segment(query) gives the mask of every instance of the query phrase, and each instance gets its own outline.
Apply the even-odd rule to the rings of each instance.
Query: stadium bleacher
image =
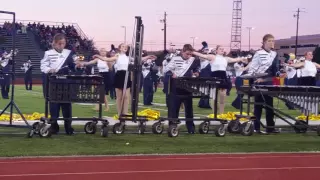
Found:
[[[31,23],[26,21],[19,21],[16,25],[17,34],[16,35],[16,48],[20,50],[15,59],[16,61],[16,69],[17,77],[22,77],[24,73],[21,68],[23,63],[28,60],[28,56],[30,56],[34,69],[33,73],[35,78],[40,76],[40,61],[43,56],[44,52],[50,48],[51,41],[53,36],[57,33],[65,33],[68,39],[67,48],[71,49],[78,53],[83,55],[88,58],[95,52],[95,48],[93,42],[87,38],[87,37],[76,23],[69,23],[47,22],[35,22]],[[0,22],[0,37],[5,40],[0,44],[0,48],[9,51],[12,49],[12,24],[7,21],[3,21],[5,22]]]

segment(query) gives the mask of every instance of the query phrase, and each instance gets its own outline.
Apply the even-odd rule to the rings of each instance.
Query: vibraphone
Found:
[[[169,83],[169,100],[174,96],[182,97],[188,97],[197,98],[206,97],[214,99],[214,118],[170,118],[170,111],[174,108],[169,107],[168,118],[160,118],[160,120],[153,125],[152,129],[155,134],[161,134],[163,130],[163,121],[169,120],[168,135],[170,137],[177,137],[179,134],[179,129],[178,125],[183,121],[204,121],[200,124],[199,131],[201,134],[205,134],[209,132],[210,121],[218,121],[221,123],[214,132],[216,136],[220,137],[225,136],[226,132],[226,127],[227,121],[222,119],[217,119],[218,91],[219,86],[222,82],[222,80],[216,78],[185,77],[181,77],[177,78],[170,78]],[[179,92],[174,92],[177,88],[185,90],[191,94],[186,95],[184,94],[179,94]]]
[[[286,86],[264,85],[253,85],[249,86],[242,86],[239,90],[248,96],[248,99],[242,99],[242,104],[247,103],[247,114],[250,114],[251,97],[258,95],[268,95],[279,99],[292,104],[297,108],[301,110],[301,112],[305,114],[307,118],[306,121],[298,120],[294,117],[290,116],[289,114],[285,113],[278,109],[271,107],[264,103],[258,103],[254,102],[253,104],[259,104],[267,108],[273,109],[275,113],[275,116],[279,118],[287,123],[294,128],[297,133],[305,133],[309,129],[316,130],[320,136],[320,126],[317,127],[309,125],[309,118],[310,114],[318,115],[319,113],[320,87],[298,86]],[[242,125],[241,133],[244,135],[251,135],[253,131],[252,121],[255,118],[249,116],[249,121]],[[274,128],[272,127],[267,127],[261,123],[262,127],[267,128]],[[291,123],[288,119],[292,120],[296,123]],[[241,106],[241,113],[243,111]]]
[[[48,117],[49,102],[56,103],[94,103],[99,104],[99,113],[98,117],[93,117],[89,118],[83,117],[66,119],[64,118],[59,118],[56,120],[75,121],[90,121],[85,124],[84,130],[88,134],[94,134],[96,133],[98,121],[102,121],[101,132],[101,137],[108,137],[108,120],[102,118],[102,105],[104,102],[105,90],[104,88],[103,77],[95,75],[48,75],[47,78],[46,88],[45,109],[45,117],[41,117],[40,122],[33,123],[33,133],[37,134],[41,137],[51,137],[50,125],[53,121]]]

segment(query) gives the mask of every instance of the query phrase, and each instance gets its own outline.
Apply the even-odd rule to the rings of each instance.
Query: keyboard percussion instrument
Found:
[[[275,116],[279,118],[287,123],[292,126],[297,133],[305,133],[309,129],[316,130],[320,136],[320,126],[316,127],[309,125],[309,117],[312,113],[312,115],[319,115],[320,87],[310,86],[290,86],[282,85],[284,86],[274,85],[259,85],[251,84],[253,85],[243,86],[239,88],[239,91],[248,97],[247,99],[242,99],[241,112],[242,114],[242,105],[246,103],[247,105],[247,115],[250,111],[250,105],[252,102],[250,101],[251,97],[259,95],[266,96],[270,96],[294,105],[294,107],[300,109],[301,112],[307,117],[306,121],[298,120],[294,117],[290,116],[289,114],[285,113],[277,108],[271,107],[264,103],[258,103],[254,102],[252,103],[258,105],[258,104],[262,105],[267,108],[270,108],[274,110]],[[288,119],[292,120],[296,123],[291,123]],[[248,116],[253,120],[256,118]],[[240,132],[245,135],[246,135],[246,132]],[[261,127],[266,127],[263,123]],[[250,120],[249,124],[252,122]],[[272,128],[271,126],[267,128]]]
[[[170,108],[171,104],[169,102],[169,107],[168,118],[160,118],[159,123],[167,120],[169,121],[168,136],[171,137],[177,137],[179,134],[178,126],[176,126],[182,122],[180,121],[203,121],[199,127],[199,134],[207,134],[209,131],[210,121],[216,121],[220,122],[220,124],[215,131],[215,135],[219,137],[225,136],[226,132],[226,128],[227,120],[219,119],[217,118],[218,94],[219,85],[223,83],[224,80],[219,79],[210,77],[206,78],[202,77],[180,77],[176,78],[170,78],[169,83],[169,89],[168,93],[169,99],[173,98],[176,96],[182,98],[192,97],[193,98],[199,98],[203,97],[210,98],[214,99],[214,114],[215,114],[214,118],[170,118],[170,110],[175,108]]]

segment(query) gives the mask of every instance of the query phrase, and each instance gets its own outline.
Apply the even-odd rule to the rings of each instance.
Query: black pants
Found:
[[[45,99],[46,95],[46,86],[47,78],[47,74],[43,73],[42,74],[42,86],[43,96]]]
[[[143,99],[144,105],[151,105],[153,100],[153,80],[150,75],[150,74],[146,76],[143,80]]]
[[[58,117],[59,119],[60,111],[61,108],[63,117],[64,118],[72,118],[72,108],[71,103],[50,103],[50,110],[51,120],[53,121],[52,125],[52,129],[55,133],[59,132],[59,127],[57,121]],[[72,134],[73,132],[73,130],[71,126],[72,122],[71,120],[67,120],[67,119],[64,121],[64,125],[66,134]]]
[[[1,82],[1,90],[2,98],[4,99],[8,99],[9,97],[10,85],[11,85],[10,81],[11,83],[11,79],[10,75],[8,75],[4,74],[3,77],[2,81]]]
[[[260,125],[262,112],[263,106],[261,105],[255,105],[254,108],[254,114],[256,118],[256,119],[254,122],[254,126],[256,131],[260,131]],[[270,106],[271,107],[273,107],[273,99],[271,96],[263,95],[259,95],[255,97],[255,102],[258,103],[264,103]],[[265,112],[266,110],[266,120],[267,126],[273,126],[275,125],[274,118],[274,110],[266,107]],[[271,132],[275,129],[273,128],[266,128],[267,132]]]
[[[170,100],[170,104],[168,110],[169,111],[171,111],[171,113],[169,113],[169,117],[174,118],[178,118],[179,116],[180,107],[182,103],[184,104],[185,114],[185,118],[193,118],[193,104],[192,97],[189,96],[185,97],[179,97],[175,94],[170,94],[169,96]],[[195,130],[195,126],[193,120],[189,121],[188,119],[186,122],[186,125],[188,132],[193,134]]]
[[[26,90],[32,90],[32,75],[26,74],[24,78]]]

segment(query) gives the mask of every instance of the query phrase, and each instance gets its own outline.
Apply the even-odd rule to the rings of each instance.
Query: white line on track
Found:
[[[268,171],[279,170],[291,170],[312,169],[320,169],[320,167],[279,167],[275,168],[231,168],[211,169],[191,169],[171,170],[164,170],[134,171],[121,171],[91,172],[82,172],[76,173],[78,172],[72,173],[48,173],[28,174],[14,174],[0,175],[0,177],[16,177],[45,176],[56,176],[77,175],[92,175],[113,174],[127,174],[148,173],[167,173],[188,172],[203,172],[224,171],[262,171],[270,170]]]
[[[300,155],[315,156],[315,157],[320,156],[320,151],[299,151],[295,152],[243,152],[227,153],[221,152],[223,153],[182,153],[160,154],[130,154],[108,155],[80,155],[58,156],[26,156],[4,157],[0,157],[0,160],[7,159],[38,159],[59,158],[99,158],[104,157],[108,158],[113,157],[121,157],[125,158],[132,157],[130,158],[137,157],[167,157],[188,156],[191,158],[197,156],[218,156],[220,155],[225,156],[229,155],[230,156],[238,155],[251,156],[255,156],[257,155],[263,157],[274,156],[278,155],[283,156],[289,156],[293,155],[296,156]]]
[[[288,156],[280,155],[273,155],[265,156],[261,155],[245,156],[223,156],[217,157],[211,156],[195,157],[189,156],[191,157],[154,157],[150,156],[145,158],[113,158],[103,159],[96,157],[98,159],[67,159],[65,158],[61,160],[48,159],[46,160],[25,159],[21,160],[17,159],[7,159],[10,160],[19,160],[17,161],[0,161],[0,164],[11,164],[32,163],[60,163],[81,162],[104,162],[125,161],[156,161],[177,160],[202,160],[223,159],[254,159],[275,158],[315,158],[320,157],[320,153],[319,155],[305,155],[301,156],[295,155],[286,155]]]

